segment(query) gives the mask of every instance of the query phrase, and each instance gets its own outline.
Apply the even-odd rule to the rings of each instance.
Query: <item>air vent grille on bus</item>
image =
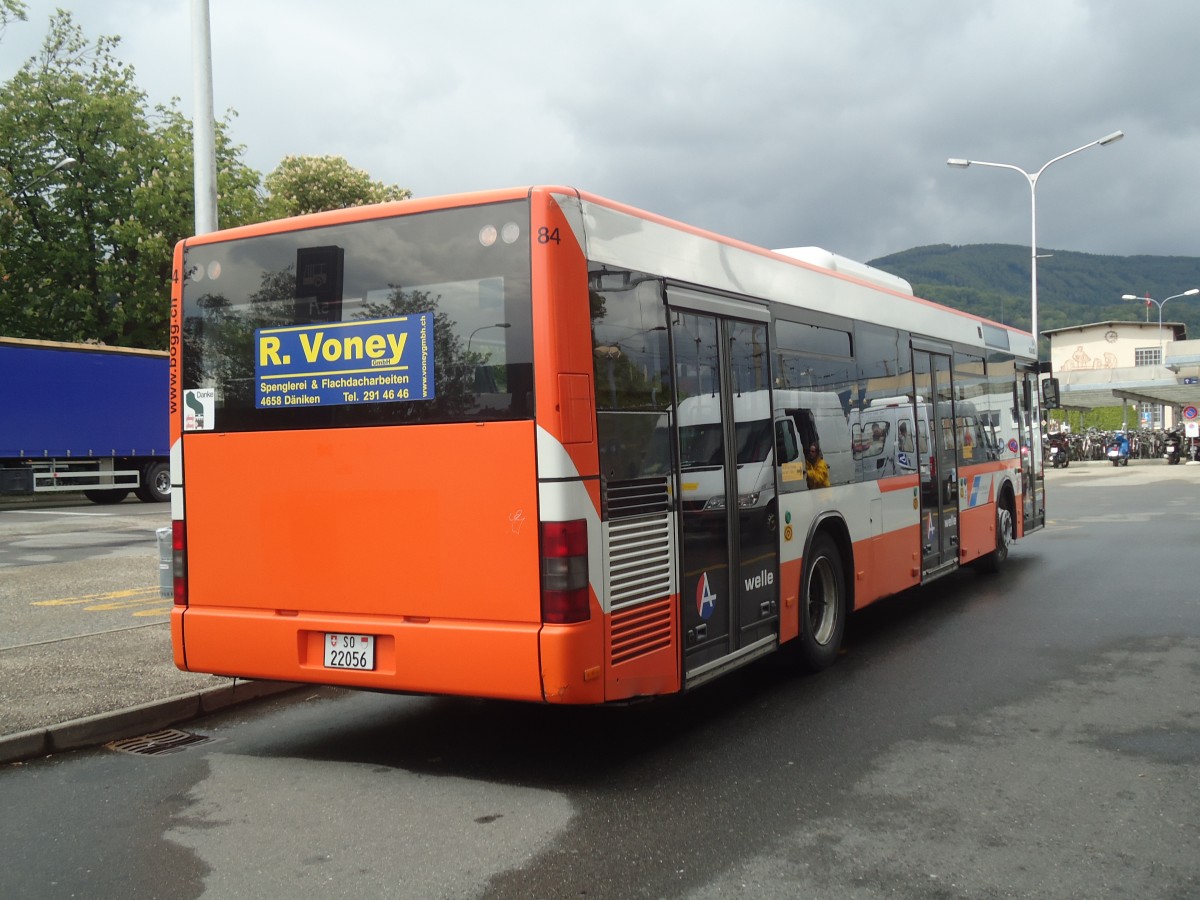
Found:
[[[611,660],[614,665],[639,657],[651,652],[670,646],[672,631],[672,597],[657,602],[645,604],[616,613],[611,618]]]
[[[650,600],[658,600],[672,595],[672,517],[668,512],[660,515],[610,521],[608,525],[608,590],[612,611],[630,605]]]
[[[655,478],[636,479],[608,483],[605,495],[607,515],[611,518],[620,518],[643,515],[668,511],[670,507],[670,495],[667,478],[663,477]]]
[[[673,606],[676,600],[674,513],[671,508],[671,496],[667,477],[609,482],[605,495],[607,517],[606,528],[606,581],[610,603],[610,643],[612,664],[623,663],[671,646],[674,624]]]

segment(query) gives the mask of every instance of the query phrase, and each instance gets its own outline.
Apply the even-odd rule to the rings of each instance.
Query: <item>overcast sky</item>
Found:
[[[948,156],[1007,163],[1034,173],[1052,158],[1121,129],[1126,139],[1055,162],[1037,184],[1038,246],[1102,254],[1200,255],[1200,4],[1192,0],[692,0],[486,0],[210,0],[215,108],[238,112],[232,131],[250,165],[265,175],[287,154],[340,155],[376,179],[410,188],[418,196],[537,183],[570,185],[768,248],[813,244],[863,261],[925,244],[1030,244],[1030,189],[1019,171],[947,167]],[[133,66],[152,103],[178,96],[189,115],[192,107],[191,0],[28,0],[29,21],[11,24],[0,42],[0,78],[6,79],[40,47],[55,7],[68,9],[89,38],[119,34],[118,57]]]

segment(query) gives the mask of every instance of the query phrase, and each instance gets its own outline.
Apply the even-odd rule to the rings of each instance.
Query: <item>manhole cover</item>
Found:
[[[212,738],[202,735],[192,734],[174,729],[168,729],[140,736],[111,742],[105,745],[107,748],[121,752],[143,755],[160,755],[184,749],[190,746],[212,742]]]

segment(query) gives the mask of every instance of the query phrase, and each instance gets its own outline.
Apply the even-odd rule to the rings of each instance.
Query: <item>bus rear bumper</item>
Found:
[[[190,607],[176,608],[171,615],[175,663],[182,670],[243,678],[314,683],[373,690],[486,697],[540,702],[544,700],[538,662],[539,623],[514,623],[404,618],[337,617],[246,609]],[[323,648],[329,634],[371,635],[375,642],[373,670],[326,668]]]

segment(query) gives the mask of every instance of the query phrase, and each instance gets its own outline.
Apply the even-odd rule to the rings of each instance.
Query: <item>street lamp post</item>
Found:
[[[57,162],[54,166],[45,172],[35,177],[24,185],[17,188],[17,192],[23,196],[27,195],[31,188],[48,179],[56,173],[69,169],[76,165],[77,160],[71,157],[65,157]]]
[[[1117,131],[1104,137],[1091,142],[1052,159],[1046,163],[1036,173],[1031,173],[1015,165],[954,158],[946,160],[949,166],[963,168],[973,165],[1009,169],[1017,172],[1024,176],[1028,182],[1031,193],[1031,328],[1036,348],[1039,340],[1038,329],[1037,270],[1036,214],[1036,185],[1039,178],[1051,164],[1095,146],[1106,146],[1119,140],[1124,137],[1123,131]]]
[[[1163,308],[1167,302],[1174,299],[1200,294],[1200,288],[1194,288],[1169,297],[1160,302],[1149,297],[1140,297],[1130,294],[1123,294],[1121,300],[1129,300],[1146,301],[1156,304],[1158,311],[1159,358],[1158,363],[1161,367],[1164,363],[1163,318]]]
[[[468,339],[467,350],[468,355],[471,351],[471,344],[475,335],[481,331],[494,328],[507,329],[512,327],[511,323],[505,322],[491,324],[481,326],[473,330],[470,334]]]

